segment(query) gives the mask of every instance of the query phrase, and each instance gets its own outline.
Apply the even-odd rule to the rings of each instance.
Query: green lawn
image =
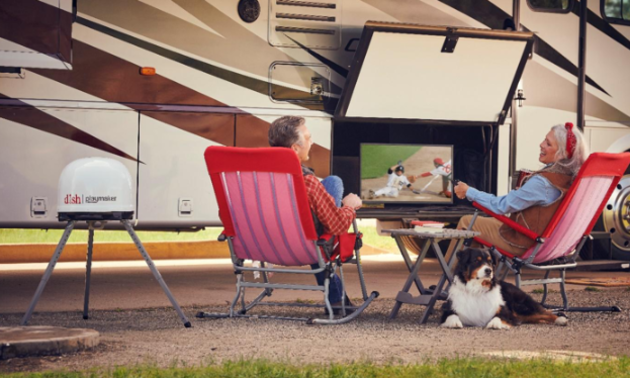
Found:
[[[26,243],[30,244],[43,243],[58,243],[64,230],[46,230],[24,229],[0,229],[0,244],[5,244]],[[207,240],[216,240],[223,228],[210,228],[197,232],[167,232],[137,231],[139,237],[143,242],[152,241],[184,241]],[[95,242],[132,242],[130,237],[126,231],[104,231],[96,230],[94,238]],[[73,230],[69,242],[83,242],[87,243],[88,237],[88,230]]]
[[[397,163],[400,160],[404,161],[405,160],[417,152],[422,147],[405,145],[361,145],[361,179],[367,179],[379,177],[386,174],[387,170]]]
[[[14,229],[0,229],[0,244],[6,244],[25,243],[29,244],[42,243],[58,243],[64,230],[48,230]],[[144,242],[157,241],[185,241],[208,240],[216,240],[223,228],[209,228],[205,230],[197,232],[184,232],[180,233],[172,232],[151,232],[141,231],[137,232],[140,238]],[[366,244],[391,251],[398,251],[395,242],[390,236],[385,237],[377,235],[375,227],[363,226],[360,229],[364,236],[363,240]],[[97,231],[95,233],[95,242],[131,242],[129,235],[124,231]],[[70,242],[82,242],[87,243],[88,234],[88,230],[74,230],[71,235]]]
[[[525,361],[490,359],[444,359],[434,363],[407,365],[377,365],[370,363],[363,363],[316,365],[312,364],[300,365],[251,360],[196,367],[174,367],[162,369],[154,366],[137,366],[131,367],[119,366],[107,369],[95,369],[83,371],[64,371],[37,373],[16,373],[4,375],[8,378],[101,378],[121,378],[125,377],[144,378],[191,378],[195,377],[214,378],[240,377],[250,378],[353,378],[357,377],[386,378],[428,377],[426,378],[479,377],[491,378],[498,377],[541,378],[571,378],[630,377],[630,358],[624,357],[617,360],[612,359],[601,362],[554,362],[550,360],[538,359]]]

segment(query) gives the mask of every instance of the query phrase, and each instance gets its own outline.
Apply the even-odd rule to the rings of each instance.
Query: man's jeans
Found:
[[[329,176],[321,181],[326,190],[333,198],[337,207],[341,207],[341,202],[343,194],[343,181],[337,176]],[[335,274],[330,280],[328,297],[331,304],[341,302],[342,298],[342,286],[340,278]],[[323,271],[315,275],[318,285],[323,287],[326,273],[327,272]],[[315,269],[319,268],[319,264],[313,264],[310,268]]]

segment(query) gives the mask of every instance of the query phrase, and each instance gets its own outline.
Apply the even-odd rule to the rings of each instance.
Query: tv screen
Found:
[[[452,203],[453,177],[452,165],[453,155],[453,147],[449,145],[419,145],[397,144],[361,144],[360,155],[360,166],[361,174],[360,189],[361,197],[365,203],[413,203],[417,204]]]

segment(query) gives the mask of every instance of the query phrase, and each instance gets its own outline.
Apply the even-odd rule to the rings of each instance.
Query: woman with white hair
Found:
[[[512,220],[537,234],[542,234],[587,157],[588,153],[583,135],[571,122],[566,124],[553,126],[540,145],[539,161],[546,165],[541,169],[533,173],[525,179],[521,187],[503,196],[498,197],[478,190],[460,182],[453,190],[460,200],[466,198],[479,204],[497,214],[510,214]],[[522,256],[535,242],[494,218],[477,217],[472,229],[480,232],[483,239],[516,256]],[[457,229],[466,229],[470,223],[472,214],[461,218],[458,224]],[[445,257],[450,258],[456,242],[452,242]]]

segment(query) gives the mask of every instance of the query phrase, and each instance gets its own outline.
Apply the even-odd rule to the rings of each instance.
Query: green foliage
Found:
[[[424,377],[428,378],[465,377],[488,377],[554,378],[623,377],[629,377],[630,359],[626,357],[611,359],[599,362],[586,361],[582,362],[560,362],[549,359],[535,359],[524,361],[514,360],[469,358],[443,359],[435,363],[424,363],[404,365],[391,364],[379,365],[368,362],[358,362],[347,364],[334,363],[327,365],[306,364],[302,365],[261,360],[250,360],[232,361],[217,365],[193,366],[179,365],[175,364],[168,368],[159,368],[155,366],[119,366],[107,369],[95,369],[79,372],[62,371],[38,373],[17,373],[5,375],[6,378],[182,378],[202,377],[207,378],[225,378],[229,377],[256,378],[355,378],[363,377],[378,378],[401,378]]]
[[[536,289],[532,290],[532,293],[535,294],[542,294],[544,293],[544,289],[538,288],[540,289]]]
[[[361,148],[361,179],[367,179],[380,177],[386,174],[387,170],[396,164],[400,160],[404,161],[405,160],[420,150],[419,146],[383,145],[363,145]]]
[[[585,286],[585,291],[592,292],[599,292],[602,290],[596,287],[587,286],[586,288]]]
[[[44,243],[58,243],[64,230],[11,229],[0,229],[0,244],[8,244],[25,243],[29,244]],[[136,233],[143,242],[158,241],[188,241],[217,240],[218,235],[222,232],[222,228],[210,228],[197,232],[168,232],[140,231]],[[95,242],[133,242],[126,231],[102,231],[96,230],[94,237]],[[73,230],[69,242],[87,243],[88,237],[88,230]]]
[[[630,22],[630,0],[605,0],[604,7],[604,12],[606,17],[610,18],[619,19],[623,19]]]
[[[382,236],[377,234],[376,227],[364,226],[360,226],[360,230],[363,234],[363,243],[370,246],[379,248],[394,253],[398,254],[399,250],[394,239],[390,236]]]

